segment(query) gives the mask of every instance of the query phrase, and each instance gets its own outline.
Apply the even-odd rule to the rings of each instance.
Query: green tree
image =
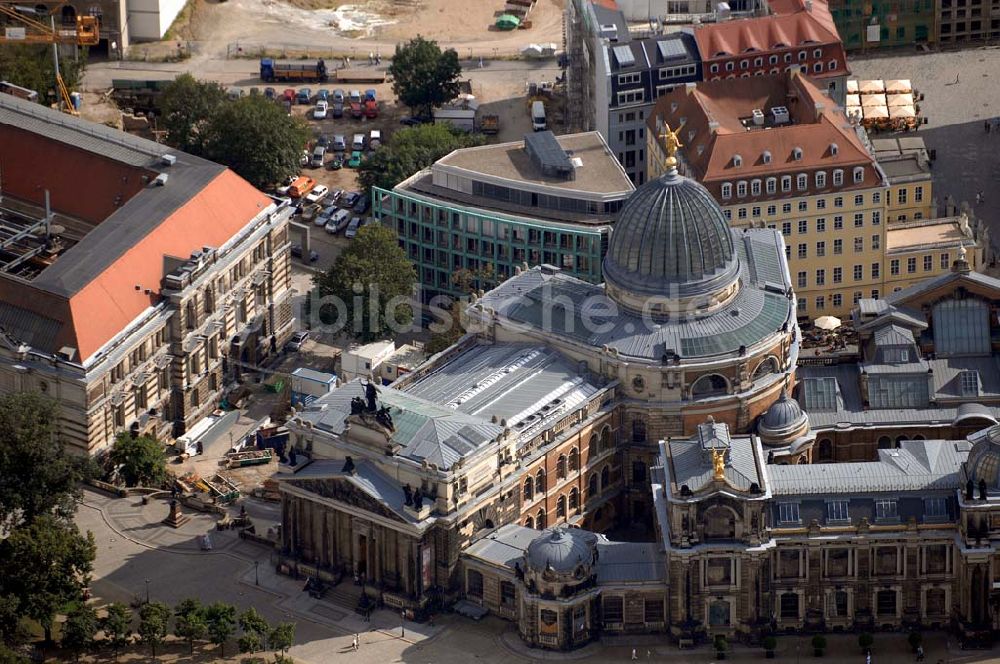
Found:
[[[84,603],[80,603],[69,612],[62,629],[61,640],[61,645],[74,654],[74,661],[79,661],[80,653],[89,649],[94,644],[94,638],[98,628],[98,616],[92,607]]]
[[[210,640],[214,644],[220,647],[220,656],[224,657],[225,644],[233,635],[236,625],[236,607],[220,602],[216,602],[206,607],[204,612]]]
[[[57,96],[54,65],[51,46],[18,44],[7,43],[0,50],[0,71],[4,80],[38,92],[40,102],[47,103],[55,102]],[[87,59],[85,48],[79,59],[68,57],[60,57],[60,72],[66,86],[71,92],[78,86]]]
[[[118,468],[119,475],[127,486],[145,486],[158,487],[164,482],[167,472],[163,445],[153,438],[146,436],[133,437],[127,432],[118,434],[109,456],[111,464]]]
[[[239,624],[244,634],[240,637],[240,648],[241,652],[248,652],[252,653],[263,649],[266,645],[266,639],[270,631],[270,627],[265,619],[259,614],[255,608],[251,607],[239,616]]]
[[[111,603],[106,608],[106,615],[101,621],[101,629],[104,634],[105,641],[112,647],[116,662],[120,651],[129,642],[132,632],[133,613],[129,607],[120,603]]]
[[[19,614],[36,621],[43,627],[46,641],[51,641],[51,632],[56,614],[71,602],[82,601],[83,591],[88,582],[96,551],[92,533],[81,535],[74,524],[49,516],[40,516],[31,523],[15,528],[6,539],[0,542],[0,569],[5,570],[0,580],[0,595],[17,597]]]
[[[408,325],[412,319],[412,310],[409,304],[416,281],[416,271],[403,250],[398,246],[396,232],[377,224],[371,224],[363,227],[329,270],[313,277],[322,297],[333,298],[334,304],[324,304],[319,313],[324,323],[341,325],[343,331],[367,343],[390,335]]]
[[[167,131],[167,143],[176,148],[195,154],[200,154],[202,150],[203,131],[212,117],[227,100],[226,92],[218,82],[197,80],[189,72],[176,77],[174,81],[165,87],[160,98],[161,120],[161,127]]]
[[[275,654],[274,664],[294,664],[294,660],[290,657],[284,654]]]
[[[17,597],[11,594],[0,595],[0,642],[12,646],[16,646],[26,642],[31,638],[30,629],[25,625],[19,610],[20,603]]]
[[[208,629],[204,614],[204,609],[198,599],[184,599],[175,609],[175,635],[187,641],[189,645],[189,652],[193,654],[194,642],[205,638],[208,633]]]
[[[4,644],[0,644],[0,664],[29,664],[30,659],[14,651]]]
[[[171,610],[167,605],[161,602],[149,602],[142,605],[139,612],[139,620],[138,633],[143,643],[150,646],[152,656],[155,661],[157,647],[164,642],[168,633],[169,622],[171,615]]]
[[[263,188],[299,171],[299,159],[310,133],[302,118],[287,116],[282,108],[259,95],[254,95],[224,104],[213,114],[204,127],[202,156],[227,166],[256,187]]]
[[[452,49],[442,51],[435,41],[425,39],[419,35],[403,45],[397,45],[393,59],[388,71],[392,78],[392,89],[401,102],[408,106],[411,110],[429,116],[433,107],[442,105],[456,98],[460,92],[458,79],[462,72],[456,51]]]
[[[467,305],[465,296],[455,299],[447,313],[448,318],[443,321],[435,320],[431,326],[432,336],[426,347],[427,352],[431,354],[441,352],[459,340],[465,332],[461,320],[462,309]],[[482,268],[473,270],[462,268],[452,273],[451,281],[456,290],[465,295],[471,295],[479,289],[488,290],[494,288],[497,284],[497,277],[492,263],[485,263]],[[442,330],[436,329],[443,325],[446,328]]]
[[[79,494],[78,484],[85,476],[88,469],[87,462],[69,455],[58,435],[58,407],[52,399],[35,393],[21,392],[0,397],[0,478],[5,478],[0,484],[0,524],[11,527],[21,523],[30,523],[40,516],[53,513],[61,517],[69,517],[76,511],[75,501]]]
[[[271,632],[268,642],[271,649],[285,654],[291,648],[294,643],[296,623],[284,622],[275,626]]]
[[[439,159],[457,149],[482,145],[486,141],[482,135],[462,132],[449,123],[421,125],[396,131],[386,144],[361,163],[358,173],[359,183],[369,195],[373,186],[390,189],[419,171],[430,166]]]

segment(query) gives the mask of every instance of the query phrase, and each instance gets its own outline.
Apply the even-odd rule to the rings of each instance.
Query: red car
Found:
[[[361,119],[363,115],[362,105],[358,102],[351,102],[350,106],[351,114],[354,119]]]
[[[378,118],[378,106],[376,101],[372,100],[368,100],[365,104],[365,116],[370,119]]]
[[[294,89],[289,88],[284,90],[282,94],[282,100],[287,102],[294,103],[296,92]]]

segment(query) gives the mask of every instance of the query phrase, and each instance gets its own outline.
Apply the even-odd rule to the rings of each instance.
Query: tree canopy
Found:
[[[203,81],[196,79],[188,72],[179,76],[164,88],[160,99],[161,119],[161,128],[167,131],[167,140],[169,144],[181,150],[196,154],[201,152],[203,133],[208,121],[226,101],[226,92],[219,83],[212,81]]]
[[[62,629],[61,640],[61,645],[72,652],[76,661],[78,661],[80,653],[90,648],[93,644],[98,627],[98,618],[93,608],[84,603],[80,603],[68,613]]]
[[[17,599],[19,614],[38,622],[45,631],[46,640],[51,640],[51,631],[56,614],[71,602],[82,601],[83,591],[88,582],[96,552],[96,548],[92,534],[81,535],[73,523],[47,515],[36,518],[31,524],[17,527],[0,544],[0,567],[5,571],[0,577],[0,596],[11,596]]]
[[[371,224],[361,228],[350,244],[327,272],[316,275],[315,282],[324,300],[320,310],[320,317],[323,324],[340,325],[343,332],[366,342],[381,339],[409,326],[413,318],[410,303],[417,277],[413,265],[398,245],[396,233],[392,230],[377,224]]]
[[[132,624],[133,616],[129,607],[121,603],[113,602],[106,607],[106,614],[100,623],[105,639],[113,649],[116,661],[120,649],[127,645],[132,633]]]
[[[286,622],[275,626],[271,632],[268,642],[271,649],[284,653],[291,648],[294,642],[296,623]]]
[[[462,71],[456,51],[452,49],[442,51],[436,41],[428,40],[418,36],[408,42],[397,46],[388,72],[392,77],[392,88],[399,100],[414,111],[424,115],[430,115],[433,107],[442,105],[456,98],[459,93],[458,79]]]
[[[167,476],[163,445],[155,439],[147,436],[132,437],[129,433],[120,433],[116,439],[109,456],[111,464],[118,468],[119,477],[130,487],[139,486],[159,487]]]
[[[140,622],[138,628],[138,633],[142,642],[150,647],[152,656],[155,660],[157,647],[165,641],[167,635],[171,611],[167,605],[160,602],[149,602],[142,605],[139,612]]]
[[[205,607],[204,615],[208,630],[208,636],[212,643],[220,647],[220,656],[224,657],[225,644],[233,635],[236,625],[236,607],[221,602],[217,602]]]
[[[43,45],[15,44],[7,43],[0,51],[0,71],[3,79],[16,85],[36,91],[42,103],[50,103],[56,99],[50,93],[58,94],[55,88],[55,72],[51,47]],[[85,52],[78,60],[68,57],[59,57],[60,73],[68,89],[72,90],[77,87],[87,59]]]
[[[208,633],[208,629],[204,614],[204,609],[198,599],[185,599],[175,607],[175,635],[187,641],[189,645],[189,651],[193,654],[194,642],[205,638]]]
[[[456,149],[475,146],[484,144],[485,139],[482,135],[465,133],[455,128],[449,123],[420,125],[396,131],[388,142],[362,163],[359,169],[359,184],[370,194],[371,187],[375,186],[389,190],[415,173],[430,166],[438,160]]]
[[[83,479],[88,468],[88,461],[68,455],[58,433],[58,409],[55,401],[39,394],[23,392],[0,396],[0,522],[8,527],[31,522],[42,515],[53,514],[62,517],[70,517],[75,511],[75,500],[78,496],[78,483]]]
[[[227,166],[259,189],[280,181],[300,169],[299,159],[310,133],[302,118],[288,116],[281,107],[259,95],[252,95],[220,105],[206,122],[202,138],[201,156]]]

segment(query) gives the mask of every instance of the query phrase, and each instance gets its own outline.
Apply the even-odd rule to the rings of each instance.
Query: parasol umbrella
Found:
[[[834,330],[840,327],[843,322],[835,316],[825,315],[814,320],[814,324],[817,328],[828,331]]]

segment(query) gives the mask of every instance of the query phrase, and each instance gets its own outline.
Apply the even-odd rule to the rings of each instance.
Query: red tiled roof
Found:
[[[248,223],[271,201],[251,185],[230,170],[222,172],[205,187],[88,284],[70,298],[69,304],[74,342],[64,344],[78,349],[80,360],[85,360],[132,322],[152,303],[151,296],[134,288],[138,284],[158,295],[164,271],[164,258],[169,256],[185,259],[194,251],[206,246],[220,247]]]
[[[613,11],[618,10],[616,0],[591,0],[592,4],[600,6]]]
[[[759,177],[783,172],[869,164],[873,160],[844,115],[829,98],[806,77],[795,73],[790,75],[752,77],[698,83],[694,91],[678,88],[660,98],[649,120],[651,131],[655,131],[656,118],[660,118],[676,129],[680,128],[683,156],[698,180],[703,182],[733,178]],[[791,124],[760,130],[747,130],[741,120],[750,117],[753,109],[767,110],[775,106],[787,106],[792,118]],[[792,156],[794,148],[802,149],[802,160],[794,160]],[[816,120],[816,103],[824,105],[822,116]],[[735,168],[732,157],[741,155],[742,165]],[[765,165],[763,158],[764,151],[771,153],[771,162]],[[830,149],[832,142],[837,144],[839,154],[833,155]]]

